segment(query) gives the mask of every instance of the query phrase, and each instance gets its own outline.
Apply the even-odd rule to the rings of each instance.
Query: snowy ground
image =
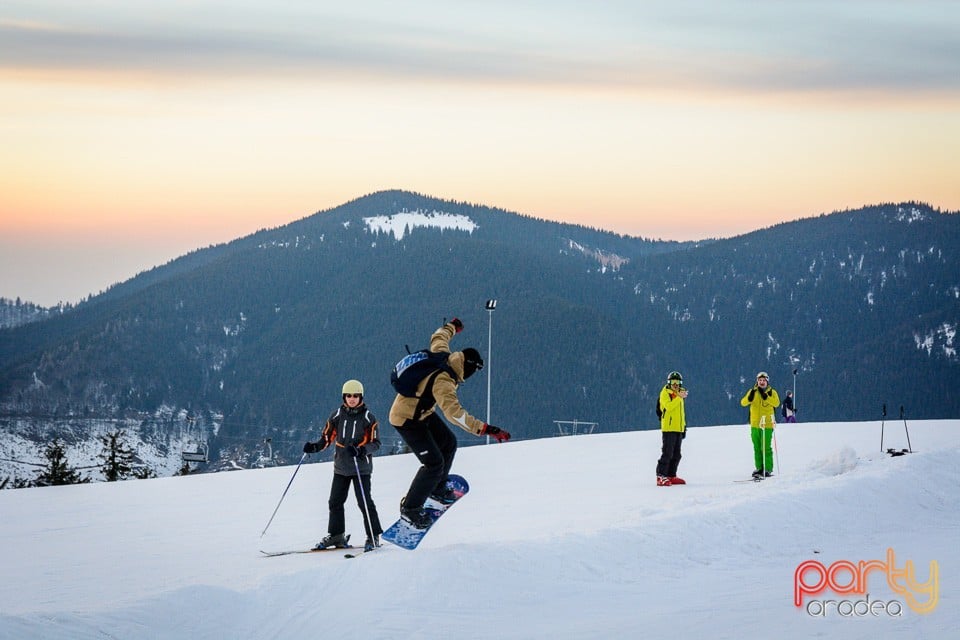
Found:
[[[949,638],[960,628],[960,420],[910,422],[913,455],[892,458],[879,453],[879,422],[781,425],[776,434],[782,473],[767,483],[733,483],[752,469],[752,453],[747,426],[695,428],[685,442],[681,473],[690,483],[686,487],[655,488],[653,471],[659,452],[659,431],[558,438],[460,449],[454,470],[470,479],[472,490],[413,553],[390,546],[352,560],[338,552],[263,558],[257,550],[311,546],[325,531],[330,464],[303,464],[266,537],[260,535],[295,467],[185,477],[0,492],[0,638],[115,638],[622,638]],[[834,601],[846,613],[864,595],[832,591],[806,596],[803,609],[794,606],[794,573],[801,562],[886,561],[888,548],[894,550],[896,570],[912,561],[917,582],[929,581],[934,560],[938,569],[937,606],[927,615],[916,613],[878,570],[866,575],[870,601],[900,602],[902,615],[841,615],[834,604],[822,617],[808,614],[810,601]],[[377,459],[373,492],[386,526],[396,517],[398,501],[418,465],[408,454]],[[885,446],[906,447],[903,423],[887,422]],[[362,522],[352,496],[348,504],[348,530],[362,543]],[[839,571],[834,584],[850,584],[851,574]]]

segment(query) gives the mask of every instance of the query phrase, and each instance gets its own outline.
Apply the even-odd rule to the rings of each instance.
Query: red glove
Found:
[[[458,318],[454,317],[450,322],[455,328],[455,333],[460,333],[463,329],[463,324]]]
[[[511,437],[510,433],[495,426],[485,424],[483,429],[480,435],[488,435],[493,437],[499,443],[508,441]]]

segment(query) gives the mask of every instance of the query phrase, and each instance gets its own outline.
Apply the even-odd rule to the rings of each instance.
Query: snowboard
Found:
[[[428,498],[424,505],[424,510],[432,520],[430,526],[424,529],[418,529],[402,517],[382,534],[381,539],[408,550],[414,550],[444,513],[469,491],[469,485],[464,477],[452,474],[448,476],[447,485],[453,492],[457,499],[453,504],[442,504]]]

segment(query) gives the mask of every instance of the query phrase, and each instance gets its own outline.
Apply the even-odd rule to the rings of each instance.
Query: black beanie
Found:
[[[477,371],[482,369],[484,365],[483,359],[475,348],[467,348],[463,350],[464,360],[464,381],[471,376]]]

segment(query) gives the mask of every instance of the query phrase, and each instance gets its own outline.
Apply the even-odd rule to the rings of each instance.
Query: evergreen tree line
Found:
[[[65,443],[56,438],[39,449],[46,462],[42,464],[35,477],[31,479],[11,477],[0,479],[0,489],[15,488],[57,486],[88,483],[92,479],[80,471],[98,468],[106,482],[130,479],[145,479],[157,477],[155,471],[138,459],[136,453],[127,441],[125,431],[118,429],[99,438],[102,448],[98,456],[99,464],[86,467],[74,467],[68,460]],[[185,475],[190,472],[187,464],[176,475]]]

